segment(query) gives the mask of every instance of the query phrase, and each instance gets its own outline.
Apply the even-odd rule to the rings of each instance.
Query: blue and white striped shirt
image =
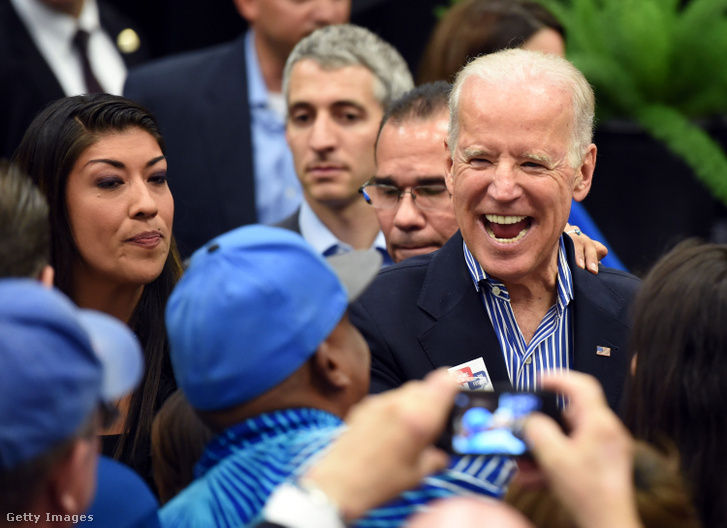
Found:
[[[311,461],[331,443],[344,428],[344,423],[337,417],[319,409],[299,408],[277,411],[256,416],[228,429],[209,443],[195,469],[196,480],[160,510],[161,526],[167,528],[241,528],[256,520],[274,489],[282,483],[294,479],[306,470]],[[500,497],[516,468],[512,461],[506,457],[461,457],[454,459],[450,469],[424,479],[419,487],[401,494],[397,499],[370,512],[356,523],[356,527],[373,528],[402,526],[407,518],[434,499],[458,495],[483,495]]]
[[[472,279],[486,309],[503,353],[511,383],[518,390],[532,390],[537,388],[537,374],[570,368],[572,352],[572,313],[573,287],[571,273],[566,259],[564,242],[561,235],[558,253],[558,271],[556,304],[551,307],[542,320],[529,344],[526,344],[525,339],[516,321],[508,292],[504,284],[496,279],[488,276],[463,242],[464,257]]]

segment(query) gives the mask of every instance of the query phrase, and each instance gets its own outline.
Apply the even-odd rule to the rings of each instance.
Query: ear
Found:
[[[259,13],[259,0],[234,0],[235,6],[242,17],[250,24],[254,24],[258,17]],[[261,0],[266,1],[268,0]]]
[[[49,265],[45,265],[41,271],[38,276],[38,280],[47,288],[52,288],[54,283],[54,268]]]
[[[49,499],[55,508],[64,515],[79,515],[85,512],[91,504],[96,489],[99,442],[96,436],[89,438],[78,438],[73,444],[67,456],[56,464],[48,478]]]
[[[585,198],[590,190],[592,183],[593,174],[595,169],[597,149],[595,144],[591,144],[588,148],[582,164],[576,174],[574,183],[573,198],[579,202]]]
[[[453,166],[453,158],[451,153],[449,149],[448,141],[446,138],[443,143],[444,148],[445,162],[445,182],[447,186],[448,192],[453,196],[453,176],[452,172]]]
[[[339,347],[335,345],[331,336],[321,343],[312,359],[312,364],[314,372],[328,390],[340,391],[351,385],[352,381],[351,377],[346,369],[343,354]]]

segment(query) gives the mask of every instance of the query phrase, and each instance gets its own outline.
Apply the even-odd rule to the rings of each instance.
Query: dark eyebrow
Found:
[[[148,162],[147,161],[146,167],[150,167],[161,161],[166,159],[167,158],[163,155],[155,158],[154,158]]]
[[[439,184],[446,185],[445,178],[442,176],[425,176],[421,177],[418,177],[416,185],[435,185]]]
[[[101,163],[108,164],[116,168],[124,168],[125,166],[124,164],[116,160],[108,159],[92,159],[94,160],[89,160],[86,164],[86,166],[93,164],[97,164]]]
[[[295,109],[299,109],[303,108],[308,109],[312,108],[312,105],[304,101],[290,101],[288,104],[288,110],[289,112]]]
[[[121,162],[117,160],[109,159],[94,159],[88,161],[85,166],[95,163],[103,163],[108,164],[116,168],[122,169],[126,166]],[[155,158],[146,163],[146,167],[150,167],[163,160],[167,158],[163,155]]]
[[[339,110],[348,107],[352,107],[362,112],[366,113],[366,108],[361,104],[355,101],[345,99],[336,101],[330,104],[329,107],[335,110]],[[295,109],[303,109],[316,111],[317,109],[314,105],[307,101],[291,101],[289,104],[289,112]]]
[[[396,186],[391,177],[387,176],[381,176],[383,177],[375,176],[373,179],[373,183],[381,185],[385,185]]]
[[[422,176],[416,178],[415,186],[426,185],[438,185],[436,184],[446,185],[445,178],[442,176]],[[391,176],[380,176],[382,177],[375,176],[373,181],[377,184],[384,185],[390,185],[395,187],[399,187],[393,180]]]
[[[335,109],[343,109],[348,107],[352,107],[362,112],[366,113],[366,108],[361,104],[355,101],[349,100],[342,100],[334,102],[331,106]]]

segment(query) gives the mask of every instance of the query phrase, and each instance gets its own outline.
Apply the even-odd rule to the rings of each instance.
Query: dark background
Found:
[[[594,140],[599,149],[594,185],[584,204],[613,250],[630,271],[642,276],[659,257],[679,241],[694,236],[727,244],[727,212],[696,179],[689,169],[661,145],[631,126],[626,129],[606,123],[599,123]],[[246,29],[246,24],[234,7],[232,0],[109,0],[138,23],[154,58],[209,46],[234,39]],[[449,5],[449,0],[353,0],[351,22],[373,31],[396,47],[405,59],[415,77],[421,55],[436,21],[434,10],[437,5]],[[723,120],[708,131],[727,149],[727,120]]]
[[[115,6],[139,24],[155,58],[229,41],[240,35],[246,29],[246,24],[235,8],[231,0],[110,0]],[[415,73],[421,53],[436,21],[433,8],[438,5],[448,5],[448,0],[353,0],[351,22],[372,30],[397,48]]]

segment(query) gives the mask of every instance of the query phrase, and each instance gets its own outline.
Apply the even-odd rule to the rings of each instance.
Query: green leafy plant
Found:
[[[558,18],[566,29],[568,58],[584,73],[596,92],[599,119],[618,117],[632,119],[684,161],[717,198],[727,204],[727,158],[723,150],[698,124],[699,119],[727,113],[727,0],[692,0],[683,6],[681,0],[538,0]]]
[[[694,173],[718,199],[727,204],[727,158],[723,150],[699,125],[701,119],[727,114],[727,0],[689,0],[686,4],[681,0],[537,0],[557,17],[566,30],[568,58],[579,68],[594,87],[599,121],[611,118],[625,118],[637,122],[648,133],[665,144],[669,150],[684,160]]]

